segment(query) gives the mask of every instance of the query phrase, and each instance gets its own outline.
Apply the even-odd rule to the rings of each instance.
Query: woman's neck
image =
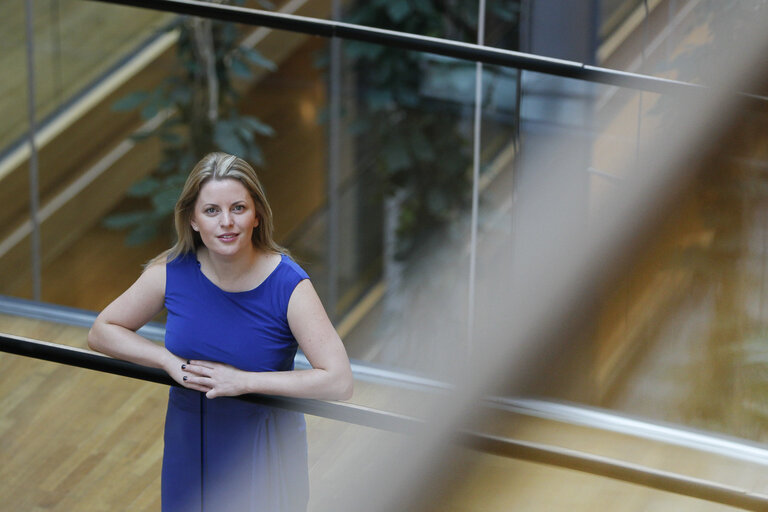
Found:
[[[254,247],[249,251],[240,253],[232,256],[224,256],[213,253],[203,246],[198,251],[198,258],[204,266],[206,270],[213,274],[212,277],[221,285],[225,285],[235,283],[242,283],[244,279],[253,274],[260,261],[263,260],[266,253]]]

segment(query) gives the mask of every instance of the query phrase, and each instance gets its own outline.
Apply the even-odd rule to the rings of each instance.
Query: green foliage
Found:
[[[376,155],[376,170],[382,175],[388,194],[405,193],[400,212],[398,231],[398,256],[403,257],[416,247],[418,241],[454,215],[467,200],[470,192],[470,138],[461,129],[458,109],[422,95],[424,55],[383,46],[356,42],[345,42],[345,55],[353,61],[358,81],[358,118],[355,122],[355,131],[359,133],[359,144],[363,149]],[[476,38],[477,3],[463,0],[447,2],[392,0],[373,0],[360,4],[347,20],[353,23],[424,35],[470,41]]]
[[[153,90],[133,92],[116,101],[111,108],[116,111],[138,111],[142,119],[147,121],[165,114],[165,119],[154,128],[134,135],[133,139],[137,141],[153,138],[160,139],[162,146],[162,159],[152,173],[131,187],[128,196],[145,199],[147,206],[142,210],[111,215],[104,220],[106,227],[131,230],[125,240],[130,246],[147,242],[169,225],[169,218],[188,174],[197,161],[209,152],[218,150],[238,155],[257,165],[263,165],[263,156],[258,144],[258,137],[274,135],[272,128],[254,117],[240,115],[238,108],[239,94],[235,82],[253,79],[253,67],[275,70],[276,66],[256,50],[241,45],[242,34],[236,24],[213,21],[201,22],[209,24],[210,46],[203,46],[195,39],[196,21],[186,17],[179,17],[170,28],[179,32],[175,66],[164,81]],[[217,85],[217,91],[210,91],[211,78],[205,73],[212,68],[216,71],[213,82]],[[208,68],[201,55],[201,47],[208,48],[210,59]],[[215,104],[215,115],[211,115],[211,103]],[[208,97],[217,94],[212,103]]]

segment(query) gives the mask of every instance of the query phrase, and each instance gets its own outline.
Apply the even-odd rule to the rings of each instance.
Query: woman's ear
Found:
[[[193,220],[191,220],[190,223],[191,226],[194,231],[199,232],[199,229],[197,223]]]

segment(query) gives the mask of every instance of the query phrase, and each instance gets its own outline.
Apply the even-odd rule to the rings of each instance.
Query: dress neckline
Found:
[[[196,268],[198,273],[203,279],[206,282],[211,286],[222,293],[234,295],[251,293],[257,290],[267,283],[277,271],[283,263],[285,258],[285,254],[280,254],[280,261],[260,283],[254,287],[250,289],[239,291],[229,291],[222,288],[211,280],[202,270],[200,261],[197,257],[197,254],[193,254]]]

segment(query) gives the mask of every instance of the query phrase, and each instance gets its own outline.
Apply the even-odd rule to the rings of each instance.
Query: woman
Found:
[[[348,399],[352,393],[352,376],[346,352],[305,272],[273,241],[272,213],[254,170],[242,159],[223,153],[212,153],[203,158],[190,173],[175,209],[176,245],[151,261],[135,283],[99,314],[88,336],[89,347],[112,356],[165,370],[183,388],[171,387],[167,412],[162,479],[162,507],[164,511],[305,510],[308,497],[306,438],[303,415],[252,404],[228,397],[252,393],[323,399]],[[151,342],[134,332],[166,307],[167,313],[165,347]],[[309,370],[293,371],[293,359],[299,346],[313,367]]]

